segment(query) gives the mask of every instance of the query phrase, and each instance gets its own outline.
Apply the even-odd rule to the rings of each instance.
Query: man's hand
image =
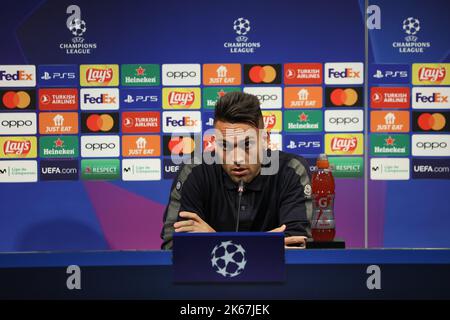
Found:
[[[175,232],[214,232],[216,231],[212,228],[203,220],[195,213],[185,211],[181,211],[179,214],[180,217],[188,220],[179,221],[174,224]]]
[[[291,236],[289,237],[285,237],[284,240],[285,245],[285,249],[304,249],[306,246],[306,241],[307,237],[301,236]],[[284,232],[286,228],[286,225],[283,225],[279,227],[269,231],[270,232]]]

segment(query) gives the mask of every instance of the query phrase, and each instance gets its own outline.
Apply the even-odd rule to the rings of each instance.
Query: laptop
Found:
[[[173,246],[174,282],[187,282],[191,283],[200,282],[281,282],[285,280],[284,233],[252,232],[218,232],[216,233],[174,233]]]

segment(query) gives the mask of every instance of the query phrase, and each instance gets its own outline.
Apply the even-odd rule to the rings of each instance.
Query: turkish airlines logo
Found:
[[[122,112],[122,133],[155,133],[160,132],[161,125],[160,122],[160,112]]]
[[[40,110],[78,110],[78,93],[77,89],[71,88],[66,88],[62,89],[39,89],[39,106]]]
[[[288,63],[284,65],[284,83],[289,85],[302,84],[322,84],[322,72],[323,68],[321,63]]]
[[[371,87],[371,108],[410,108],[410,89],[406,87]]]

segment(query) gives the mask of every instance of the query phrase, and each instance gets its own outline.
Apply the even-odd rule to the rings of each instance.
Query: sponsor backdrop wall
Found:
[[[226,92],[237,90],[256,94],[261,102],[266,127],[271,131],[272,148],[303,155],[313,163],[319,152],[329,153],[336,179],[336,203],[337,235],[345,239],[349,247],[435,247],[450,246],[449,180],[450,176],[450,110],[449,23],[445,16],[449,5],[444,1],[381,1],[370,3],[371,27],[367,52],[365,46],[364,5],[362,1],[301,1],[196,1],[188,4],[180,1],[110,1],[25,1],[3,4],[0,33],[4,45],[0,57],[0,251],[45,250],[158,249],[163,214],[171,185],[179,166],[171,157],[187,159],[211,147],[211,137],[203,133],[211,127],[215,100]]]

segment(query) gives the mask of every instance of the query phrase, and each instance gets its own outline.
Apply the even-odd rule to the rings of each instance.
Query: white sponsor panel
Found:
[[[161,180],[161,159],[123,159],[122,162],[122,179],[125,181],[148,181]]]
[[[163,112],[163,133],[196,133],[201,132],[202,125],[201,118],[201,113],[198,111],[183,111],[173,112]]]
[[[95,88],[93,89],[80,89],[80,110],[119,110],[119,88]]]
[[[119,157],[120,153],[120,137],[116,135],[115,136],[101,135],[91,135],[87,136],[81,136],[81,157]]]
[[[38,174],[37,161],[33,160],[19,160],[17,161],[0,161],[0,183],[30,182],[37,182],[38,178]]]
[[[259,99],[260,103],[261,109],[281,109],[282,105],[282,87],[244,87],[243,92],[255,95]]]
[[[325,132],[358,132],[363,131],[364,119],[363,110],[325,110]]]
[[[200,71],[201,69],[200,64],[162,64],[162,82],[163,86],[196,86],[200,85],[201,81],[201,75]]]
[[[370,163],[370,172],[371,180],[408,180],[410,176],[410,159],[406,158],[371,158]]]
[[[33,65],[0,65],[0,87],[36,87],[36,67]]]
[[[440,135],[428,134],[426,135],[412,135],[412,156],[450,156],[450,135]]]
[[[17,135],[28,134],[36,134],[37,130],[37,117],[36,113],[26,113],[19,112],[15,113],[0,113],[0,135],[12,135],[19,134]]]
[[[272,150],[282,150],[282,136],[281,134],[271,133],[270,135],[270,139],[269,148]]]
[[[325,69],[324,74],[325,84],[337,85],[344,84],[363,84],[364,78],[364,67],[363,63],[359,62],[348,63],[342,62],[335,63],[325,63]]]
[[[412,109],[450,109],[450,87],[413,87],[412,92]]]

